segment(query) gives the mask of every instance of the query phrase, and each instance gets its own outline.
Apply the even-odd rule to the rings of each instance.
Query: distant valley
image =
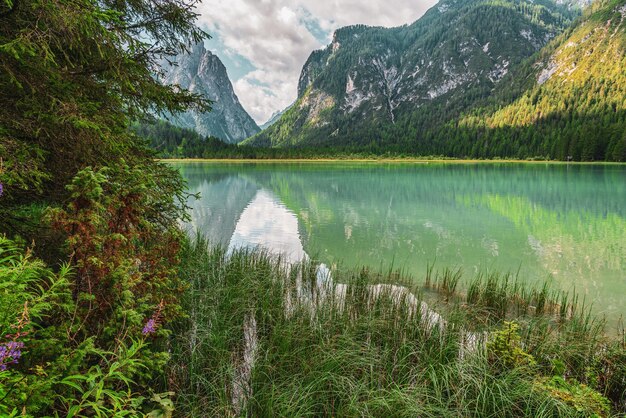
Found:
[[[325,152],[367,152],[373,154],[437,155],[461,158],[529,158],[626,161],[626,102],[625,50],[626,46],[626,5],[624,0],[574,1],[540,1],[510,0],[488,1],[442,0],[413,24],[394,28],[351,26],[337,30],[330,45],[311,54],[301,72],[297,100],[292,106],[275,114],[259,128],[240,105],[219,59],[199,45],[189,56],[181,57],[166,80],[216,100],[213,112],[203,115],[188,113],[172,118],[171,122],[181,127],[195,129],[200,135],[216,137],[227,143],[260,148],[281,148],[316,149]]]

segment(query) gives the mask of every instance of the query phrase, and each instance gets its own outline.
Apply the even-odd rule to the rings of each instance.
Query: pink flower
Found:
[[[161,314],[164,307],[164,301],[162,300],[157,307],[151,318],[147,322],[144,327],[142,331],[142,335],[150,335],[156,332],[161,318]]]
[[[158,326],[156,320],[152,318],[148,320],[143,329],[142,332],[143,335],[148,335],[152,334],[157,331],[156,330],[157,326]]]

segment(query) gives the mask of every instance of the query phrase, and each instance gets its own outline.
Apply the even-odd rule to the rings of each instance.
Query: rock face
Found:
[[[361,25],[336,30],[331,44],[326,48],[312,53],[301,72],[297,102],[276,124],[245,142],[253,145],[274,146],[327,144],[358,145],[380,140],[380,127],[392,127],[401,120],[405,122],[417,114],[442,113],[441,108],[465,108],[490,94],[512,69],[538,51],[570,24],[579,13],[578,0],[560,0],[559,4],[551,1],[509,0],[494,2],[487,0],[442,0],[415,23],[395,28],[368,27]],[[412,135],[409,128],[402,135]]]
[[[169,117],[170,122],[181,127],[194,129],[203,136],[213,136],[219,138],[228,143],[238,143],[260,131],[259,127],[244,109],[237,98],[227,74],[226,69],[218,57],[205,49],[203,43],[198,43],[189,54],[180,55],[176,57],[177,66],[172,66],[165,62],[162,64],[167,73],[162,83],[177,85],[192,92],[201,94],[213,101],[213,111],[203,114],[192,111]]]

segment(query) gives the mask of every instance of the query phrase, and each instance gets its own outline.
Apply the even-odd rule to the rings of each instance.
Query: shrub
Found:
[[[551,378],[545,378],[539,379],[536,383],[536,388],[547,393],[552,398],[574,407],[581,417],[605,417],[610,415],[610,404],[609,400],[596,391],[589,387],[576,381],[568,380],[560,376],[555,376]]]
[[[150,386],[137,384],[137,378],[147,374],[153,375],[160,370],[157,361],[147,362],[146,357],[150,352],[147,342],[148,334],[136,339],[128,337],[117,340],[112,351],[106,351],[96,346],[97,336],[91,336],[80,341],[72,334],[75,330],[76,309],[71,297],[71,269],[65,265],[55,274],[39,260],[33,258],[31,251],[20,249],[11,241],[0,235],[0,416],[45,416],[53,413],[64,416],[138,416],[147,410],[167,416],[171,407],[170,394],[153,395]],[[158,354],[161,368],[168,357]]]
[[[65,208],[49,209],[46,217],[55,228],[67,235],[65,250],[70,261],[55,272],[33,256],[32,251],[25,251],[4,237],[0,243],[0,370],[0,397],[4,406],[0,415],[16,412],[30,416],[61,415],[84,416],[141,415],[154,409],[166,411],[170,407],[168,397],[155,395],[154,383],[161,375],[169,357],[166,351],[159,348],[159,337],[169,333],[161,324],[180,315],[178,296],[182,290],[177,273],[179,247],[182,234],[176,224],[183,208],[182,182],[176,172],[156,163],[133,165],[121,161],[118,166],[98,169],[86,168],[77,175],[68,187],[70,199]]]
[[[493,332],[487,344],[488,353],[491,362],[505,369],[512,369],[517,367],[532,366],[536,364],[535,359],[529,354],[523,350],[519,333],[519,325],[515,322],[505,322],[500,330]]]
[[[144,324],[144,319],[152,314],[156,306],[164,304],[161,314],[166,320],[179,314],[177,297],[181,290],[176,273],[181,234],[175,223],[182,212],[173,197],[183,188],[177,176],[168,170],[160,171],[160,177],[148,173],[152,167],[127,165],[123,160],[119,166],[94,169],[89,167],[79,172],[68,187],[71,199],[64,209],[51,209],[48,216],[53,226],[67,234],[67,251],[71,256],[75,273],[73,297],[80,309],[86,335],[98,335],[111,342],[121,335],[138,335]]]

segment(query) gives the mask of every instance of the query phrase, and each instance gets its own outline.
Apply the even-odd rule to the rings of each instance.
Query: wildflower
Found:
[[[4,184],[0,183],[0,196],[2,196],[3,192],[3,185]]]
[[[157,324],[156,320],[152,318],[147,321],[147,322],[142,331],[143,336],[144,335],[148,335],[153,333],[156,332]]]
[[[162,300],[157,307],[151,318],[148,320],[143,329],[142,332],[143,335],[150,335],[156,332],[161,318],[161,314],[164,307],[164,301]]]
[[[0,371],[5,371],[9,364],[17,364],[22,355],[22,350],[24,347],[24,343],[17,340],[29,334],[24,330],[30,322],[28,306],[28,302],[25,302],[24,307],[17,324],[10,326],[16,330],[15,334],[5,336],[11,340],[0,344]]]
[[[24,342],[14,341],[10,341],[5,343],[0,344],[0,371],[6,370],[9,364],[17,364],[19,359],[22,355],[21,350],[24,346]]]

